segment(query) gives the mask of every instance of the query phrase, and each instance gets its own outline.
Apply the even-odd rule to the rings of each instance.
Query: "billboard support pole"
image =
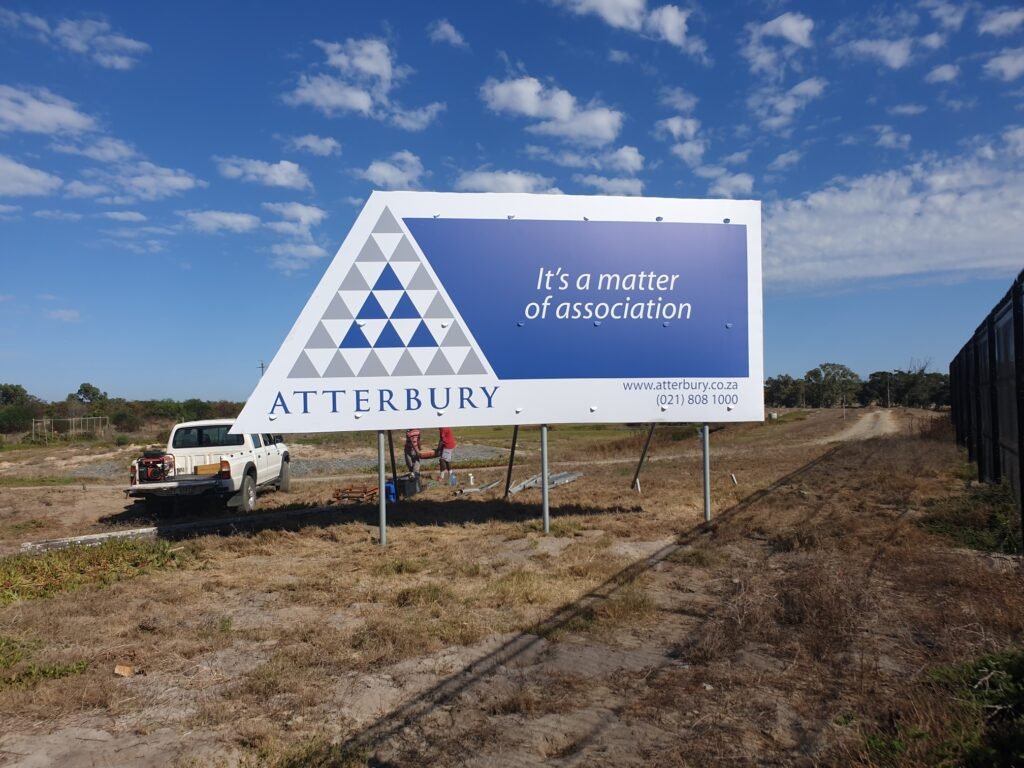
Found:
[[[385,431],[378,431],[378,477],[379,511],[379,544],[386,547],[387,541],[386,518],[386,494]]]
[[[512,475],[518,435],[519,427],[518,424],[514,426],[509,462],[508,465],[504,498],[508,499],[511,485]]]
[[[548,454],[548,426],[544,423],[541,427],[541,437],[542,503],[543,531],[547,535],[550,530],[549,501],[549,477]]]
[[[639,476],[649,448],[652,439],[656,424],[652,422],[644,444],[639,462],[630,487],[640,492]]]
[[[703,463],[703,486],[704,508],[704,522],[710,522],[711,518],[711,500],[710,477],[710,460],[709,437],[709,425],[704,423],[702,429]]]

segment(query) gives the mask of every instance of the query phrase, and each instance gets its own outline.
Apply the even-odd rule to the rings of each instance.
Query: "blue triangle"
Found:
[[[407,293],[404,293],[391,315],[391,319],[420,319],[420,314]]]
[[[405,346],[393,325],[389,321],[386,325],[374,345],[374,348],[404,348]]]
[[[370,348],[371,346],[368,340],[362,331],[358,324],[353,324],[339,345],[339,348],[346,349]]]
[[[401,283],[398,277],[391,266],[387,265],[379,277],[372,290],[404,290],[404,286]]]
[[[374,295],[371,293],[367,298],[362,307],[357,315],[357,319],[387,319],[387,315]]]
[[[437,341],[436,341],[424,322],[421,322],[410,340],[408,347],[438,347]]]

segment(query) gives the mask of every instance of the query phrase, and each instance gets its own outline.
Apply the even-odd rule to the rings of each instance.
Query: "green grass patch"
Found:
[[[1016,554],[1022,553],[1020,522],[1012,492],[1008,484],[993,485],[984,484],[976,486],[969,486],[964,494],[926,502],[926,514],[916,522],[924,529],[941,536],[960,546],[983,551]]]
[[[48,664],[26,663],[32,656],[35,649],[33,645],[5,636],[0,636],[0,691],[11,688],[22,688],[31,687],[44,680],[58,679],[83,672],[89,664],[83,660],[67,664],[54,663]]]
[[[20,554],[0,559],[0,606],[18,601],[41,598],[91,585],[104,585],[174,565],[181,560],[166,541],[152,542],[114,539],[93,547],[76,546],[37,554]]]

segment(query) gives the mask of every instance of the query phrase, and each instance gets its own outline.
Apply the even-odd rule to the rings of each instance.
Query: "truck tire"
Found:
[[[247,474],[243,479],[240,491],[240,502],[238,508],[241,512],[248,513],[253,512],[256,507],[257,492],[255,479],[251,474]]]
[[[277,485],[278,490],[286,493],[290,491],[290,462],[286,461],[282,463],[282,464]]]

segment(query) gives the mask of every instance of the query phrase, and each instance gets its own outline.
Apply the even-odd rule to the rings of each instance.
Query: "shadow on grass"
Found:
[[[379,508],[375,505],[313,506],[210,518],[194,511],[183,514],[161,514],[147,509],[143,503],[127,507],[124,512],[100,518],[101,523],[115,527],[142,526],[155,528],[158,539],[178,540],[203,535],[228,535],[256,533],[267,530],[293,530],[309,527],[325,527],[354,522],[377,527],[379,520]],[[407,500],[387,506],[387,524],[390,529],[408,526],[457,526],[495,522],[518,523],[539,520],[541,515],[540,504],[492,499],[451,502]],[[617,505],[599,508],[572,504],[551,506],[551,519],[589,517],[608,514],[640,514],[643,507]]]
[[[836,447],[717,515],[712,524],[702,523],[680,534],[675,543],[663,547],[644,559],[631,564],[573,603],[564,606],[464,669],[450,676],[341,744],[319,743],[281,761],[280,766],[322,766],[326,768],[346,768],[360,766],[379,768],[397,768],[398,764],[385,762],[371,756],[374,751],[390,739],[404,735],[420,726],[430,728],[430,715],[439,709],[455,703],[468,691],[496,674],[501,674],[519,658],[528,658],[545,639],[568,632],[641,576],[674,553],[689,546],[737,513],[747,509],[779,489],[799,479],[838,451]],[[604,724],[598,723],[593,730],[575,741],[570,748],[575,754],[596,738]],[[501,518],[516,520],[534,519],[537,514],[536,506],[513,505],[521,509],[505,513],[529,512],[526,516]],[[593,510],[569,507],[558,509],[557,515],[576,514],[594,514]],[[428,745],[431,741],[425,733],[421,739],[411,739]],[[601,513],[639,510],[605,510]],[[500,502],[494,502],[500,507],[511,506]],[[673,663],[673,659],[666,657],[666,664]],[[648,674],[657,674],[659,670],[651,670]]]

